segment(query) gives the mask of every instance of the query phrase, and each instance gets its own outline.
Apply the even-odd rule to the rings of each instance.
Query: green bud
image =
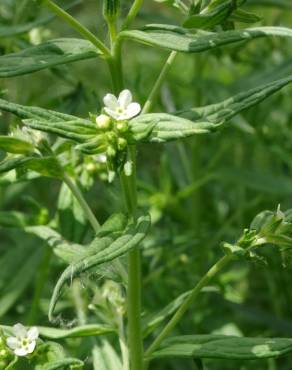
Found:
[[[111,146],[108,147],[106,152],[108,157],[114,157],[116,154],[116,150]]]
[[[129,126],[127,121],[120,121],[122,122],[118,122],[116,125],[117,130],[122,133],[126,132],[127,131],[128,131]]]
[[[103,15],[106,20],[112,19],[116,19],[119,13],[120,7],[120,0],[104,0],[103,3]]]
[[[97,126],[102,130],[108,130],[111,126],[111,118],[104,114],[102,114],[98,116],[97,115],[96,120]]]
[[[106,135],[108,142],[112,144],[116,144],[117,140],[117,135],[113,132],[108,132]]]
[[[127,141],[123,138],[118,138],[118,143],[117,141],[118,149],[121,150],[125,149],[127,145]]]

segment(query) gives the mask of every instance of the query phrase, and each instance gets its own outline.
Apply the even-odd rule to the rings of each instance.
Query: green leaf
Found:
[[[145,317],[143,320],[143,334],[145,337],[155,330],[164,320],[175,312],[182,304],[192,291],[187,291],[179,296],[174,300],[168,304],[168,305],[158,312]]]
[[[259,22],[262,18],[253,13],[249,12],[246,11],[241,9],[238,9],[234,11],[230,17],[231,22],[232,21],[244,23],[254,23]]]
[[[144,30],[134,30],[124,31],[120,33],[120,37],[124,39],[128,39],[151,46],[158,47],[164,49],[179,51],[179,52],[194,53],[210,50],[227,45],[242,41],[250,41],[254,39],[274,36],[285,37],[292,37],[292,30],[284,27],[261,27],[227,31],[215,33],[200,31],[195,34],[188,33],[188,31],[178,27],[168,27],[168,29],[162,25],[150,25]]]
[[[12,54],[8,54],[0,57],[0,78],[12,77],[26,74],[68,63],[97,57],[97,50],[88,40],[64,38],[62,39],[57,39],[48,41],[43,43]]]
[[[0,318],[12,307],[19,297],[27,287],[30,282],[35,276],[35,271],[40,262],[41,256],[41,249],[39,248],[30,254],[25,254],[22,259],[21,264],[16,268],[10,270],[10,275],[12,270],[13,273],[6,282],[5,287],[1,290],[0,305]]]
[[[90,254],[88,257],[84,257],[81,261],[72,264],[63,272],[56,285],[51,299],[49,311],[49,319],[51,320],[54,309],[63,287],[67,281],[71,281],[74,277],[91,268],[113,260],[123,255],[138,246],[145,237],[150,225],[150,219],[149,215],[139,216],[136,222],[129,225],[126,229],[122,236],[119,237],[108,246],[108,242],[104,242],[103,238],[96,238],[89,247]],[[91,254],[95,251],[95,254]]]
[[[9,25],[1,26],[0,29],[0,38],[9,37],[18,35],[29,32],[30,31],[35,28],[37,28],[44,25],[49,23],[56,18],[56,15],[51,15],[50,13],[50,15],[42,17],[40,17],[36,20],[35,21],[23,24],[15,25],[7,26]],[[82,2],[79,0],[77,0],[73,2],[64,7],[65,10],[68,10]]]
[[[55,134],[61,137],[82,143],[89,140],[93,138],[97,135],[97,126],[92,123],[88,120],[78,119],[80,118],[76,118],[71,121],[57,121],[53,122],[34,120],[24,120],[23,123],[30,128],[42,131],[49,133]]]
[[[232,12],[234,9],[234,5],[230,2],[232,1],[228,1],[215,7],[210,11],[203,14],[196,14],[189,17],[182,25],[186,28],[190,28],[209,29],[224,22]]]
[[[212,132],[217,129],[220,125],[209,122],[193,122],[187,119],[164,113],[153,113],[151,114],[146,114],[138,116],[130,121],[129,126],[132,134],[131,138],[135,141],[163,143],[173,140],[184,138],[192,135]]]
[[[269,6],[279,8],[288,9],[292,9],[292,4],[290,0],[247,0],[247,4],[252,5],[265,6]]]
[[[228,120],[243,110],[251,107],[259,103],[278,91],[284,87],[292,82],[292,76],[274,81],[269,83],[241,93],[227,99],[219,103],[213,104],[207,106],[195,108],[185,112],[188,118],[193,119],[206,119],[212,122],[220,122]]]
[[[122,370],[122,366],[121,361],[118,355],[112,345],[106,339],[102,339],[99,343],[95,345],[92,352],[93,354],[93,364],[94,370]]]
[[[24,140],[15,137],[9,136],[1,136],[0,134],[0,149],[9,153],[21,154],[25,154],[30,153],[34,151],[34,148],[32,144]]]
[[[77,327],[70,329],[62,329],[46,327],[38,327],[40,335],[43,337],[51,339],[57,339],[74,338],[78,337],[97,336],[115,332],[114,329],[108,326],[95,324],[90,325],[86,325]]]
[[[63,178],[63,170],[58,161],[55,157],[29,157],[17,156],[19,157],[8,158],[3,160],[0,164],[0,173],[4,173],[17,168],[22,168],[33,171],[37,172],[44,176],[56,178],[61,179]]]
[[[36,368],[38,369],[36,370],[52,370],[68,368],[69,365],[70,369],[80,369],[82,368],[84,364],[81,360],[73,358],[66,358],[51,362]]]
[[[256,338],[240,337],[217,335],[190,335],[186,336],[174,337],[167,340],[162,345],[151,357],[156,358],[174,357],[181,358],[199,358],[216,359],[239,360],[254,360],[262,358],[276,358],[284,355],[292,351],[292,339],[288,338]]]

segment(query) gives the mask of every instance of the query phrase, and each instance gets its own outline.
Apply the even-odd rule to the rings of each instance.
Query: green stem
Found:
[[[64,10],[61,8],[51,0],[43,0],[43,4],[45,5],[53,12],[58,16],[63,19],[74,29],[86,39],[88,40],[107,57],[110,57],[111,55],[110,51],[103,42],[96,37],[93,33],[84,26],[77,20]]]
[[[127,302],[128,324],[128,344],[130,355],[130,370],[141,370],[143,366],[143,341],[141,325],[141,259],[140,250],[137,248],[128,254],[128,283]],[[133,164],[133,171],[131,176],[126,176],[122,171],[120,178],[124,197],[127,209],[134,219],[137,203],[136,178],[136,150],[134,146],[131,146],[129,150],[130,158]]]
[[[217,263],[213,265],[195,287],[185,301],[176,312],[172,318],[165,327],[162,331],[150,346],[146,352],[144,356],[148,357],[158,348],[161,343],[172,331],[178,323],[182,318],[195,299],[201,291],[203,287],[205,287],[214,276],[220,271],[232,260],[232,256],[226,255],[220,259]]]
[[[92,211],[88,205],[81,192],[77,185],[76,185],[68,175],[68,174],[64,173],[64,177],[63,179],[64,181],[78,201],[86,216],[88,220],[96,233],[100,229],[100,225]]]
[[[135,18],[143,4],[144,0],[135,0],[122,26],[122,30],[123,30],[127,29],[132,22]]]
[[[153,103],[157,96],[164,81],[166,76],[170,69],[178,53],[176,51],[172,51],[169,56],[152,90],[142,110],[142,114],[144,114],[148,113],[151,109],[153,105]]]

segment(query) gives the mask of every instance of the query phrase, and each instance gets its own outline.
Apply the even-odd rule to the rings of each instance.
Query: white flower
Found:
[[[38,339],[39,333],[38,328],[36,327],[31,327],[31,328],[27,330],[23,325],[18,323],[19,324],[14,325],[13,328],[13,332],[15,336],[8,337],[7,340],[7,344],[13,351],[15,355],[20,356],[25,356],[32,353],[35,349],[36,345],[36,340]]]
[[[141,107],[139,103],[132,102],[132,93],[128,90],[124,90],[120,93],[118,98],[110,93],[106,95],[103,100],[105,105],[104,109],[106,113],[117,121],[128,120],[139,114],[141,110]]]

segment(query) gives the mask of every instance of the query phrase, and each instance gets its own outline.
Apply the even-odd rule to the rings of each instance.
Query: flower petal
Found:
[[[141,112],[141,107],[139,103],[132,103],[127,107],[126,114],[127,114],[127,118],[131,118],[137,115]]]
[[[32,341],[31,343],[26,346],[27,353],[30,354],[35,350],[36,345],[36,341]]]
[[[32,341],[36,340],[37,339],[39,335],[39,331],[37,327],[32,327],[28,330],[27,334],[27,338],[31,340]]]
[[[22,356],[26,356],[29,352],[28,352],[26,347],[20,347],[14,350],[15,355],[22,357]]]
[[[126,109],[132,101],[132,95],[130,91],[126,89],[127,90],[123,90],[119,95],[118,101],[119,105],[123,108]]]
[[[13,331],[16,337],[25,337],[27,333],[27,332],[26,328],[21,324],[19,323],[13,326]]]
[[[118,99],[112,94],[108,94],[104,97],[103,101],[105,106],[110,109],[114,110],[118,108],[119,106]]]
[[[119,119],[120,114],[114,110],[113,110],[109,108],[105,107],[104,109],[107,114],[111,117],[117,120]]]
[[[18,340],[16,337],[8,337],[6,341],[7,344],[9,348],[12,348],[10,349],[15,350],[18,346],[19,341]]]

